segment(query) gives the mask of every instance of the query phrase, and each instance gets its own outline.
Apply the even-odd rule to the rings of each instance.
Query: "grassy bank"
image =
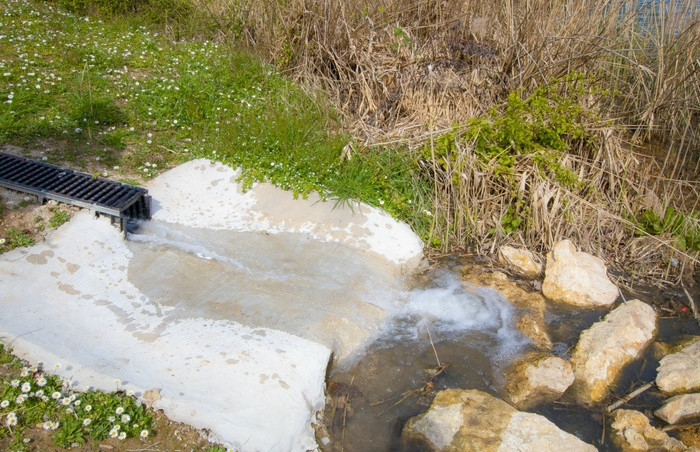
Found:
[[[59,0],[40,4],[7,3],[4,8],[0,94],[0,138],[2,142],[43,148],[49,161],[102,164],[110,175],[138,182],[184,159],[205,156],[244,168],[244,181],[268,180],[302,195],[314,189],[342,204],[359,198],[410,223],[426,242],[441,252],[467,248],[487,254],[508,243],[526,246],[543,255],[561,238],[572,238],[582,249],[601,256],[616,268],[658,281],[679,282],[694,275],[700,249],[698,120],[700,28],[696,1],[677,1],[678,8],[662,9],[623,0],[565,6],[548,2],[505,2],[498,9],[483,1],[430,3],[421,1],[341,2],[206,0],[153,0],[145,1]]]

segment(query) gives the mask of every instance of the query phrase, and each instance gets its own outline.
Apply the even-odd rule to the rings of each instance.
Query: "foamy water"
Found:
[[[457,340],[473,332],[489,335],[498,345],[489,352],[496,357],[512,353],[527,343],[513,326],[514,308],[498,291],[464,284],[457,274],[446,269],[433,270],[420,279],[429,281],[427,285],[411,288],[415,283],[411,278],[395,276],[381,260],[371,259],[366,253],[337,244],[306,239],[298,234],[268,234],[188,228],[151,220],[128,235],[134,255],[130,279],[147,295],[164,304],[173,304],[172,299],[157,298],[162,291],[178,294],[177,307],[186,312],[217,318],[229,316],[261,327],[276,328],[322,342],[342,355],[349,364],[362,358],[365,348],[377,338],[384,343],[407,341],[422,341],[427,331],[435,335],[436,340]],[[356,326],[343,323],[327,323],[328,318],[345,319]],[[346,332],[354,328],[361,337],[348,338]],[[153,271],[154,267],[167,267],[167,272]],[[247,313],[243,319],[233,313]]]

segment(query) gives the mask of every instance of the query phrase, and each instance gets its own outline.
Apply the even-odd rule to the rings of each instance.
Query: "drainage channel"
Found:
[[[10,154],[0,152],[0,186],[10,189],[36,195],[41,203],[49,199],[89,209],[97,214],[109,215],[113,220],[118,220],[121,230],[125,232],[128,219],[151,219],[151,199],[146,189],[114,181],[94,177],[88,174]]]

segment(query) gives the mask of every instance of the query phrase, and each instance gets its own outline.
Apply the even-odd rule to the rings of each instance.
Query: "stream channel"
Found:
[[[135,253],[130,269],[130,280],[152,299],[164,301],[163,292],[179,293],[177,299],[188,300],[187,306],[175,306],[173,312],[188,310],[210,318],[233,318],[244,312],[256,326],[278,328],[325,344],[333,340],[321,326],[323,316],[329,312],[341,315],[369,330],[362,347],[338,354],[328,373],[326,407],[318,440],[324,451],[417,451],[422,449],[401,442],[401,431],[408,418],[426,411],[436,391],[447,388],[478,389],[502,397],[504,368],[533,347],[514,327],[518,312],[498,291],[461,282],[460,273],[465,266],[485,265],[472,257],[447,257],[419,274],[400,278],[386,272],[364,253],[337,244],[308,239],[300,235],[205,230],[152,221],[139,225],[129,233],[129,246]],[[571,405],[565,399],[538,408],[536,412],[602,451],[615,450],[604,428],[602,412]],[[566,359],[582,331],[604,316],[607,310],[582,310],[549,306],[546,316],[554,354]],[[653,358],[650,346],[646,355],[629,367],[614,392],[621,397],[637,386],[654,379],[658,358]],[[700,334],[698,324],[690,318],[660,318],[656,340],[669,341],[681,334]],[[661,394],[649,391],[626,405],[644,411],[657,406]],[[678,294],[651,289],[626,296],[655,303]],[[366,303],[387,313],[382,320],[372,324],[375,316],[354,309]],[[426,385],[441,364],[447,368]],[[197,281],[209,281],[203,291]],[[352,340],[338,346],[346,351]],[[160,274],[149,272],[149,268],[160,268]]]

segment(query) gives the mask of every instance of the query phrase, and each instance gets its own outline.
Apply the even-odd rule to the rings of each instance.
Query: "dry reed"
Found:
[[[310,88],[327,92],[362,146],[404,143],[409,153],[430,145],[442,131],[482,115],[505,102],[508,93],[518,89],[526,95],[539,86],[575,72],[586,74],[596,87],[610,95],[591,95],[585,108],[595,108],[601,118],[590,126],[591,145],[575,147],[560,161],[594,188],[584,193],[572,190],[541,173],[530,155],[517,156],[514,172],[517,185],[505,184],[475,154],[468,142],[459,142],[453,166],[443,167],[428,162],[425,173],[434,180],[432,233],[446,249],[468,246],[481,252],[492,252],[503,243],[523,244],[543,254],[560,238],[573,238],[582,249],[605,257],[609,263],[661,281],[677,281],[694,273],[699,253],[683,252],[670,236],[635,237],[632,218],[645,208],[661,214],[669,204],[686,214],[698,209],[700,78],[700,24],[697,0],[650,1],[556,2],[549,0],[505,0],[496,4],[483,0],[376,0],[292,0],[269,2],[261,0],[191,0],[216,19],[222,34],[244,44]],[[520,211],[528,213],[528,221],[514,233],[504,234],[499,225],[517,198]],[[663,150],[655,154],[648,151],[651,144]]]

